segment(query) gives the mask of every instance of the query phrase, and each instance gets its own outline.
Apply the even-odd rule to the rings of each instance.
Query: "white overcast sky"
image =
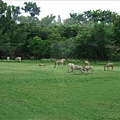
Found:
[[[13,5],[22,7],[24,6],[23,3],[26,2],[36,2],[37,6],[40,7],[41,12],[40,13],[39,17],[40,19],[47,16],[47,15],[51,15],[52,14],[56,16],[56,18],[59,14],[63,20],[64,19],[65,19],[69,17],[69,13],[72,11],[74,11],[76,13],[82,13],[84,11],[91,10],[95,10],[99,9],[104,10],[109,10],[113,12],[116,12],[120,14],[120,1],[118,0],[2,0],[5,2],[9,5]]]

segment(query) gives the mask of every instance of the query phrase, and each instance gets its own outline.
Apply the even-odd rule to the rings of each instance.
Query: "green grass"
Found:
[[[66,64],[63,69],[61,68],[53,68],[54,64],[52,62],[48,62],[44,63],[48,66],[42,67],[38,66],[40,61],[35,62],[31,62],[23,61],[21,63],[13,62],[8,63],[1,61],[0,64],[0,120],[120,120],[120,70],[119,63],[117,63],[113,71],[109,70],[110,71],[103,71],[103,66],[100,62],[94,65],[94,70],[93,74],[84,75],[86,74],[80,74],[76,70],[76,74],[67,72],[68,69]]]

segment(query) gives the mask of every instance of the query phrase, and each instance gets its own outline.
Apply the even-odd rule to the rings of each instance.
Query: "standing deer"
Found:
[[[64,59],[59,60],[55,61],[54,68],[57,66],[59,67],[60,64],[63,68],[64,63],[65,65],[66,60]]]

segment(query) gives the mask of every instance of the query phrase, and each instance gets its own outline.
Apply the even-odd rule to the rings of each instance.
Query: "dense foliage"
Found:
[[[67,18],[61,22],[61,18],[59,15],[57,21],[55,16],[51,14],[40,20],[38,18],[41,12],[40,7],[38,7],[36,3],[28,2],[24,2],[24,7],[20,8],[19,6],[12,6],[8,5],[1,0],[0,1],[0,58],[6,58],[7,55],[13,58],[17,56],[22,56],[23,59],[30,59],[53,58],[63,58],[61,57],[67,58],[88,59],[97,60],[95,59],[102,60],[113,60],[118,61],[120,58],[120,15],[114,12],[108,10],[104,11],[100,10],[86,11],[80,14],[75,13],[72,11],[69,18]],[[29,16],[24,16],[21,11],[21,10],[30,14]]]

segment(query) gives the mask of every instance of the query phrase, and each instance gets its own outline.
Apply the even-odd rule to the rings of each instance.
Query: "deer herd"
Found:
[[[75,75],[75,71],[78,70],[79,70],[79,71],[81,74],[84,73],[87,75],[89,70],[92,75],[94,68],[90,63],[90,62],[86,60],[85,62],[84,60],[84,66],[80,65],[76,65],[73,63],[68,63],[68,73],[73,72]],[[66,63],[66,59],[59,59],[61,60],[56,60],[54,64],[54,68],[58,67],[62,67],[63,69],[63,67]],[[109,62],[105,64],[104,67],[104,71],[107,70],[111,69],[112,71],[114,67],[114,64],[111,62]],[[16,57],[15,60],[19,62],[21,62],[21,57]],[[8,55],[7,60],[9,62],[10,62],[10,58]],[[39,66],[47,66],[44,64],[39,64]]]
[[[75,75],[75,71],[78,70],[79,70],[79,71],[81,74],[84,73],[87,75],[89,70],[92,75],[94,68],[90,63],[90,62],[86,60],[85,62],[84,60],[84,66],[78,65],[73,64],[75,63],[68,63],[68,73],[73,72],[74,72]],[[54,68],[57,66],[60,67],[60,66],[63,67],[63,66],[66,62],[66,59],[63,59],[55,61]],[[109,70],[111,68],[113,71],[114,64],[112,62],[108,62],[108,63],[104,65],[104,70]]]
[[[68,66],[68,72],[74,72],[74,74],[76,70],[79,70],[81,74],[83,73],[88,74],[89,69],[91,74],[92,74],[94,67],[91,65],[90,65],[89,61],[85,61],[85,66],[76,65],[72,63],[69,63]]]
[[[19,62],[21,62],[21,57],[15,57],[15,60]],[[11,57],[7,56],[7,61],[10,62],[10,58]]]

